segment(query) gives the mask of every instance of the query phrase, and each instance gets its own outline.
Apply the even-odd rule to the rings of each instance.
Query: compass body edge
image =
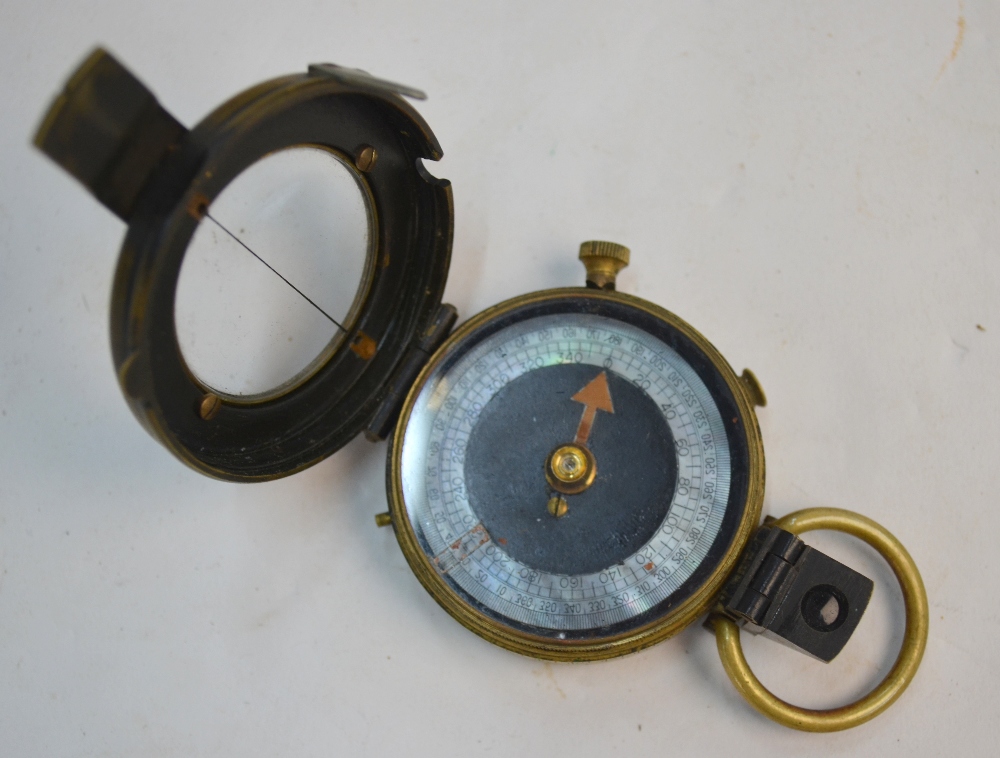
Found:
[[[392,441],[387,463],[387,487],[392,523],[399,545],[412,571],[436,602],[464,626],[481,637],[512,652],[546,660],[563,661],[586,661],[610,658],[635,652],[675,635],[710,609],[759,523],[764,493],[765,467],[762,440],[754,409],[744,384],[715,347],[689,324],[670,312],[643,299],[619,292],[572,287],[529,293],[498,304],[474,316],[455,331],[433,355],[416,380],[407,396]],[[737,439],[745,448],[745,484],[737,505],[739,513],[725,544],[679,603],[639,625],[620,631],[597,632],[586,639],[562,639],[511,626],[475,605],[446,581],[439,568],[428,556],[410,521],[403,491],[402,457],[404,440],[415,404],[429,378],[450,355],[494,322],[538,307],[559,309],[567,306],[592,309],[623,307],[672,331],[694,346],[720,378],[736,410],[730,421]]]

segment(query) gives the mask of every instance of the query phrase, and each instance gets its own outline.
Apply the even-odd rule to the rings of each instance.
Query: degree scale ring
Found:
[[[895,702],[912,680],[921,661],[926,645],[929,622],[928,604],[925,589],[917,567],[904,547],[892,534],[872,520],[850,511],[833,508],[812,508],[793,512],[774,522],[774,526],[798,535],[807,531],[822,529],[839,531],[852,535],[872,546],[888,562],[900,585],[904,600],[906,624],[901,649],[892,668],[880,684],[867,695],[851,704],[828,710],[805,709],[786,702],[767,690],[751,670],[742,650],[738,626],[729,619],[719,616],[713,618],[718,650],[727,674],[735,687],[754,708],[769,718],[787,727],[809,732],[830,732],[848,729],[869,721]]]
[[[428,592],[450,615],[476,634],[511,651],[547,660],[588,661],[615,657],[642,649],[675,634],[708,611],[759,521],[763,495],[764,465],[759,426],[739,379],[718,352],[698,332],[672,314],[649,303],[621,293],[575,288],[535,292],[506,301],[477,315],[449,337],[415,381],[397,423],[389,465],[390,512],[397,538],[409,565]],[[707,553],[675,592],[635,616],[609,618],[597,624],[557,624],[544,626],[485,607],[464,588],[456,589],[455,575],[440,571],[453,563],[424,542],[421,518],[414,524],[409,506],[423,500],[416,488],[406,497],[404,468],[419,473],[420,467],[404,466],[404,441],[415,432],[425,387],[439,371],[450,374],[473,346],[484,343],[507,326],[557,314],[576,320],[581,316],[609,318],[624,327],[634,327],[677,351],[686,364],[697,363],[700,382],[707,382],[720,415],[733,464],[727,467],[732,477],[721,526]],[[540,451],[536,466],[545,489],[543,461],[561,439]],[[568,424],[566,440],[572,439],[582,412],[577,405]],[[546,509],[547,492],[543,491],[537,501],[542,518],[553,519]],[[586,376],[570,388],[575,392],[594,376]],[[461,540],[457,549],[456,559],[464,557]],[[597,419],[599,423],[617,417],[611,415]],[[599,360],[593,372],[601,371]]]

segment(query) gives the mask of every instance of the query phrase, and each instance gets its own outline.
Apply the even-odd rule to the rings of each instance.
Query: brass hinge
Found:
[[[457,319],[457,310],[451,304],[442,304],[429,324],[418,336],[414,344],[404,358],[399,368],[388,382],[386,394],[365,431],[366,437],[371,441],[383,440],[391,434],[395,426],[406,397],[413,383],[431,356],[449,335]]]

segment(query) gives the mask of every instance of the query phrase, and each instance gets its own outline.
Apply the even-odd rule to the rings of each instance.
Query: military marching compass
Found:
[[[756,709],[784,725],[812,731],[842,730],[870,720],[896,700],[915,675],[927,640],[927,601],[918,570],[902,545],[880,525],[848,510],[810,509],[762,522],[764,455],[755,409],[767,401],[752,371],[737,373],[702,335],[670,311],[616,289],[616,274],[630,262],[627,247],[594,240],[580,245],[583,285],[530,293],[496,305],[455,327],[457,312],[441,301],[451,255],[453,212],[451,185],[426,169],[443,154],[429,127],[403,97],[423,98],[417,90],[330,64],[262,83],[225,103],[188,131],[116,59],[99,49],[73,75],[41,124],[35,143],[129,225],[112,290],[112,352],[122,392],[139,421],[178,458],[205,475],[248,483],[293,474],[333,453],[359,434],[388,441],[388,508],[375,522],[393,529],[410,568],[434,599],[469,630],[511,651],[555,661],[607,659],[648,647],[705,618],[732,682]],[[842,530],[870,544],[889,562],[904,592],[906,632],[897,661],[883,682],[855,704],[828,711],[806,710],[777,699],[755,678],[741,651],[740,630],[771,635],[822,661],[832,661],[856,630],[874,589],[870,579],[803,543],[797,535],[812,529]],[[192,321],[184,313],[203,299],[243,292],[254,276],[279,289],[219,318]],[[337,266],[329,282],[283,258],[297,244]],[[273,301],[288,297],[291,328],[255,318]],[[342,218],[321,205],[344,191],[358,212]],[[293,341],[295,319],[312,320],[315,339]],[[338,286],[349,295],[341,307],[323,298]],[[240,373],[263,359],[268,371],[250,379]],[[246,190],[250,177],[265,177],[259,192]],[[353,263],[344,252],[350,245],[361,253]]]

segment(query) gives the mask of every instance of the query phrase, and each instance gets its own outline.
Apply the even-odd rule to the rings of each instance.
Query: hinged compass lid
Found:
[[[443,337],[454,321],[454,310],[440,306],[452,244],[453,208],[450,183],[430,176],[421,160],[438,160],[443,152],[426,123],[399,95],[422,98],[422,92],[329,64],[312,65],[307,72],[261,83],[224,103],[189,132],[162,107],[148,90],[106,51],[98,49],[81,65],[49,110],[35,138],[36,145],[86,186],[101,202],[129,224],[114,281],[111,314],[112,354],[121,387],[134,413],[149,431],[179,458],[202,473],[233,481],[265,480],[289,474],[319,462],[369,426],[385,427],[393,413],[380,405],[402,374],[412,373],[414,350],[427,351],[429,338]],[[298,147],[318,148],[337,159],[353,176],[364,197],[368,215],[367,264],[353,307],[339,323],[315,306],[339,327],[335,337],[309,366],[273,391],[247,396],[222,392],[197,377],[182,353],[175,322],[175,301],[184,257],[200,225],[211,222],[251,250],[212,215],[213,203],[238,175],[267,156]],[[285,281],[315,305],[293,282]]]

